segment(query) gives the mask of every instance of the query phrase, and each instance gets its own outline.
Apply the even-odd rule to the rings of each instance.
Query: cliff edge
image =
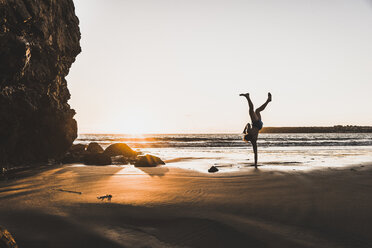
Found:
[[[77,136],[77,122],[73,119],[75,112],[68,104],[70,95],[65,78],[76,57],[81,51],[79,42],[80,38],[79,21],[75,14],[75,9],[72,0],[0,0],[0,138],[0,166],[40,162],[44,162],[50,159],[59,159],[68,149]]]

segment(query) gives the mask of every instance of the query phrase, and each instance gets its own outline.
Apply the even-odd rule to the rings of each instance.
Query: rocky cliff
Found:
[[[40,162],[60,158],[71,145],[77,135],[77,122],[73,119],[75,112],[67,103],[70,97],[65,78],[75,58],[82,51],[79,44],[80,38],[79,21],[75,14],[73,0],[0,0],[0,166]]]

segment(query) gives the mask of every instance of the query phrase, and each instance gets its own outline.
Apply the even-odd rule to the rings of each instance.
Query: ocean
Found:
[[[232,171],[252,169],[253,159],[253,151],[250,144],[242,141],[242,135],[238,134],[154,134],[136,135],[114,134],[80,134],[75,143],[99,142],[104,148],[113,143],[123,142],[135,150],[159,156],[170,166],[206,172],[212,166],[216,166],[221,171],[227,172]],[[274,134],[264,133],[259,135],[258,146],[259,155],[258,162],[260,169],[291,170],[303,170],[319,168],[332,168],[349,165],[366,163],[372,161],[372,133],[346,133]]]

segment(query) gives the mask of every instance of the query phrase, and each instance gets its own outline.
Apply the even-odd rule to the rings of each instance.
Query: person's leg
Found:
[[[240,96],[242,96],[246,97],[247,101],[248,101],[249,109],[249,114],[252,122],[257,121],[258,119],[258,118],[254,110],[254,106],[250,98],[249,93],[245,93],[247,94],[240,94]]]
[[[264,104],[258,108],[256,109],[255,113],[258,119],[261,120],[261,117],[260,112],[264,110],[268,104],[272,100],[271,93],[268,93],[268,98]]]

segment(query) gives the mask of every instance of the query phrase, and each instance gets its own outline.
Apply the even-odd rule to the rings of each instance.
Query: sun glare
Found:
[[[152,121],[147,113],[142,110],[126,109],[119,115],[117,115],[115,119],[114,119],[111,127],[112,131],[117,132],[122,134],[139,135],[150,132],[151,126]]]
[[[146,133],[145,129],[142,128],[137,126],[126,126],[121,129],[120,133],[125,134],[134,135],[136,136],[141,135],[145,133]]]

